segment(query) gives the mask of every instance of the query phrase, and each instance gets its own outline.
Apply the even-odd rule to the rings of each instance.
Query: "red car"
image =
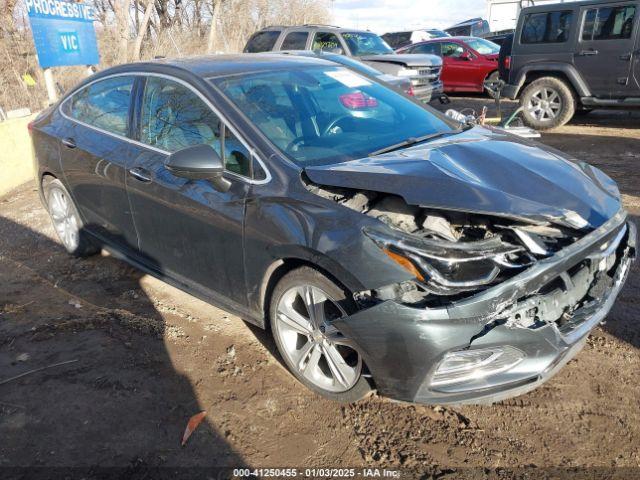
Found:
[[[483,92],[485,80],[498,81],[498,58],[500,46],[490,41],[481,38],[471,37],[447,37],[438,38],[410,45],[397,50],[397,53],[412,54],[434,54],[443,58],[443,70],[441,76],[445,92]]]

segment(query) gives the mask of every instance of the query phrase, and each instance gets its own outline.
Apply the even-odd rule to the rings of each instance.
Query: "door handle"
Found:
[[[75,140],[72,138],[68,137],[61,140],[61,143],[66,146],[66,147],[72,149],[77,147]]]
[[[588,50],[583,50],[578,53],[579,56],[589,56],[598,55],[598,50],[592,49]]]
[[[144,183],[148,183],[151,182],[151,176],[149,171],[143,168],[137,167],[135,167],[131,169],[130,168],[129,172],[131,176],[140,181]]]

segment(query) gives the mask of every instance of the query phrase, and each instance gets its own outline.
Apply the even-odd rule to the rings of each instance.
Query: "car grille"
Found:
[[[412,78],[412,84],[415,86],[424,86],[436,83],[439,81],[441,72],[441,66],[435,67],[421,67],[418,69],[419,75]]]
[[[509,308],[506,326],[519,326],[527,328],[536,328],[545,324],[554,323],[564,340],[570,343],[582,335],[581,327],[591,321],[608,303],[612,302],[624,280],[628,267],[629,255],[628,248],[628,227],[624,225],[616,231],[616,236],[605,241],[597,255],[591,255],[539,288],[535,294],[525,299],[518,300]]]

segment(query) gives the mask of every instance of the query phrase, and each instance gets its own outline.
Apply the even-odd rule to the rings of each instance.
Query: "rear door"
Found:
[[[139,147],[129,140],[132,99],[137,76],[121,75],[98,80],[81,89],[63,102],[60,108],[63,115],[69,120],[61,133],[61,158],[63,173],[86,227],[106,240],[134,252],[137,248],[137,238],[125,189],[125,178],[127,170],[139,153]]]
[[[593,95],[602,98],[612,98],[628,96],[637,93],[638,86],[633,77],[632,66],[638,54],[635,50],[635,42],[638,26],[638,14],[636,2],[623,2],[599,7],[592,6],[581,8],[581,14],[582,25],[576,50],[574,63],[587,83]]]
[[[139,142],[148,146],[134,161],[127,177],[127,188],[138,233],[141,259],[152,268],[208,295],[232,301],[240,305],[246,304],[246,289],[244,284],[243,231],[245,200],[251,186],[252,158],[250,151],[221,120],[201,94],[182,81],[160,76],[147,76],[140,100]],[[226,192],[216,191],[208,180],[190,180],[175,176],[164,167],[169,154],[192,145],[210,144],[225,161],[227,170],[225,177],[231,181],[231,188]]]

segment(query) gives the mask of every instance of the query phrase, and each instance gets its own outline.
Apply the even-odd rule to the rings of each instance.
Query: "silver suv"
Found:
[[[379,35],[370,32],[323,25],[304,25],[292,27],[278,26],[267,27],[253,34],[244,49],[245,54],[271,51],[312,50],[318,52],[340,54],[356,58],[383,73],[396,76],[409,78],[412,84],[414,97],[425,102],[442,97],[443,85],[441,80],[442,60],[437,56],[428,54],[408,55],[396,54]]]

